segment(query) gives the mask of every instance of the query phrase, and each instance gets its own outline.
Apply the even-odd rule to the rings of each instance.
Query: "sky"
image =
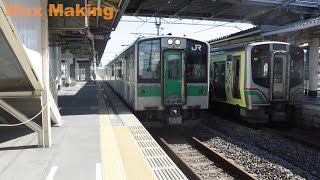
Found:
[[[185,36],[187,37],[206,41],[231,34],[254,27],[253,25],[246,23],[241,23],[239,22],[235,23],[216,21],[211,21],[191,20],[181,19],[163,18],[161,20],[160,31],[160,35],[166,35],[170,33],[175,36]],[[111,38],[108,42],[104,53],[101,61],[103,66],[112,60],[131,44],[139,37],[144,36],[157,35],[157,29],[155,24],[156,18],[145,17],[141,17],[123,16],[115,31],[111,32]],[[158,17],[156,21],[159,21]]]

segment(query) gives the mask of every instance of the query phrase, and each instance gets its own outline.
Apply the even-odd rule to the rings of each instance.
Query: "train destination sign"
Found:
[[[91,4],[87,4],[86,7],[82,7],[80,4],[76,4],[75,7],[66,7],[62,4],[49,4],[48,9],[48,16],[64,16],[68,17],[79,16],[97,16],[102,17],[106,20],[112,20],[114,17],[114,9],[111,7],[100,7],[92,6]],[[22,6],[18,4],[11,4],[7,3],[5,7],[5,12],[7,16],[42,16],[42,8],[40,7],[30,7]]]

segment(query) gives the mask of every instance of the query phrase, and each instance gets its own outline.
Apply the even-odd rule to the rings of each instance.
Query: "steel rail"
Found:
[[[238,166],[226,158],[221,154],[215,151],[206,145],[196,138],[192,136],[191,141],[192,145],[194,145],[197,149],[198,150],[205,154],[209,157],[211,157],[213,158],[226,167],[227,169],[236,174],[242,179],[252,180],[256,180],[257,178],[254,177],[253,174],[251,174],[245,171],[242,167]]]
[[[158,142],[163,149],[168,155],[176,164],[185,174],[189,179],[196,180],[203,180],[203,178],[202,178],[195,172],[194,171],[179,155],[172,150],[167,142],[162,138],[160,138],[159,142]]]

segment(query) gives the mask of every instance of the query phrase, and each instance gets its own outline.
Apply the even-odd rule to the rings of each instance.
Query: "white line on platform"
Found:
[[[96,163],[96,180],[102,180],[102,170],[101,163]]]
[[[53,180],[55,174],[58,168],[57,166],[53,166],[50,171],[46,179],[47,180]]]

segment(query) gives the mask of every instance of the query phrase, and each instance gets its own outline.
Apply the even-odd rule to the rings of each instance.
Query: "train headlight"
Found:
[[[178,39],[176,39],[175,42],[176,45],[180,45],[181,43],[182,42]]]
[[[173,44],[173,40],[172,39],[168,39],[168,44],[171,45]]]

